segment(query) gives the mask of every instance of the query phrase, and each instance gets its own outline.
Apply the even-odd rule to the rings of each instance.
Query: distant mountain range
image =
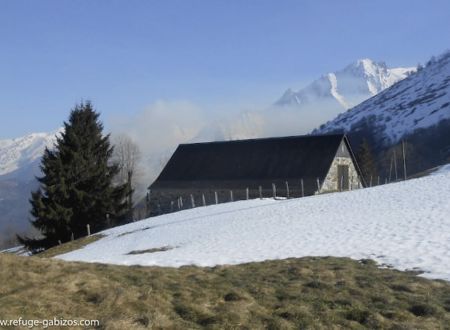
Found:
[[[433,58],[423,67],[403,80],[342,114],[313,131],[313,134],[325,134],[339,132],[345,132],[349,134],[354,144],[358,144],[362,138],[368,139],[377,153],[385,152],[402,139],[408,142],[415,161],[410,164],[414,172],[450,161],[450,51],[437,58]]]
[[[46,147],[50,147],[55,143],[57,131],[50,133],[34,133],[23,137],[12,139],[0,140],[0,179],[4,179],[5,177],[16,178],[22,180],[28,180],[30,176],[37,174],[38,167],[36,163],[39,162],[43,152]],[[24,168],[27,168],[28,175],[23,175]],[[31,164],[35,164],[35,166],[31,166]]]
[[[12,139],[0,140],[0,239],[5,235],[10,236],[14,233],[29,230],[29,204],[30,192],[37,187],[37,182],[35,176],[40,173],[39,166],[42,155],[46,147],[51,147],[56,140],[57,131],[50,133],[35,133],[20,138]]]
[[[287,90],[282,97],[264,110],[248,111],[230,118],[224,118],[208,124],[199,134],[193,142],[220,140],[229,140],[251,138],[307,134],[313,129],[342,113],[361,102],[370,98],[399,81],[403,79],[417,69],[413,67],[401,68],[388,68],[384,62],[376,62],[370,59],[360,59],[342,69],[322,76],[295,93],[291,88]]]
[[[324,75],[303,88],[296,92],[288,89],[280,99],[274,103],[279,106],[293,106],[301,110],[311,105],[315,107],[316,111],[321,111],[321,105],[329,106],[334,104],[336,114],[351,108],[365,100],[375,95],[399,81],[407,77],[410,73],[414,72],[416,68],[412,67],[406,68],[388,68],[384,62],[376,62],[370,59],[360,59],[341,70]]]
[[[367,58],[358,60],[339,70],[325,74],[298,91],[288,89],[281,98],[276,101],[271,108],[261,113],[262,131],[264,136],[308,134],[315,128],[364,101],[374,96],[398,82],[404,79],[417,69],[413,67],[390,68],[383,62],[378,62]]]

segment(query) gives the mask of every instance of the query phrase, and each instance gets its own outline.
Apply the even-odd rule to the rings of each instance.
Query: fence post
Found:
[[[260,199],[263,199],[262,194],[262,186],[259,186],[258,190],[259,188],[259,195]]]
[[[170,205],[171,211],[172,213],[174,210],[174,201],[171,201]]]
[[[276,198],[276,187],[275,183],[272,183],[273,197],[275,200]]]
[[[377,180],[377,184],[379,187],[380,183],[380,176],[378,176]]]
[[[205,196],[206,195],[202,194],[202,198],[203,206],[206,206],[206,201]]]
[[[407,175],[406,162],[406,158],[405,143],[403,139],[402,142],[402,152],[403,160],[404,176],[404,180],[407,180]]]
[[[192,208],[195,208],[195,201],[193,195],[192,194],[190,195],[191,199],[191,204]]]
[[[234,200],[233,196],[233,192],[234,191],[230,190],[230,201],[233,202]]]
[[[249,200],[249,189],[247,186],[246,191],[246,200]]]
[[[218,202],[218,195],[217,191],[214,192],[215,198],[215,203],[217,206]]]
[[[90,226],[91,225],[87,224],[87,235],[90,236],[91,235]]]
[[[180,205],[182,209],[184,205],[183,204],[183,198],[184,197],[180,196]]]
[[[62,244],[61,240],[58,240],[58,244],[61,245]]]
[[[372,187],[372,178],[373,180],[372,176],[371,174],[370,179],[369,187]]]
[[[74,241],[74,235],[72,231],[71,236],[71,241]]]
[[[290,197],[289,185],[288,181],[285,182],[286,186],[286,198],[289,199]]]
[[[302,177],[301,182],[301,197],[304,197],[304,182]]]
[[[318,194],[320,194],[320,181],[318,177],[316,180],[318,190]]]

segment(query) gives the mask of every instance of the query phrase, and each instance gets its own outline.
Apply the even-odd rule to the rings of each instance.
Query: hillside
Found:
[[[432,281],[418,277],[413,274],[378,268],[371,262],[364,260],[359,262],[343,258],[312,258],[292,259],[210,268],[189,267],[175,268],[149,267],[136,267],[64,262],[55,260],[0,254],[0,281],[8,285],[0,287],[0,322],[22,318],[26,320],[62,318],[73,320],[96,320],[100,322],[98,329],[289,329],[360,329],[364,328],[405,329],[443,329],[450,321],[450,284],[444,281]]]
[[[324,134],[340,132],[347,132],[356,146],[364,136],[369,140],[379,155],[386,151],[402,139],[408,140],[415,153],[416,159],[411,164],[417,172],[447,162],[450,156],[450,51],[441,56],[430,60],[425,67],[373,97],[342,114],[313,131],[313,134]]]
[[[375,259],[379,264],[392,266],[400,270],[411,269],[423,271],[422,276],[450,280],[450,260],[448,234],[450,227],[448,195],[450,191],[450,167],[448,166],[431,176],[367,189],[288,200],[275,200],[271,199],[243,201],[193,209],[151,218],[101,232],[104,237],[80,249],[56,257],[65,260],[95,262],[128,265],[153,265],[179,267],[185,265],[209,266],[308,256],[328,256]]]

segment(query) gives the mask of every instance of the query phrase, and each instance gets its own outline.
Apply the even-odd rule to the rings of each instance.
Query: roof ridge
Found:
[[[254,138],[248,139],[225,140],[221,141],[196,142],[190,143],[185,143],[179,144],[180,146],[191,145],[198,145],[213,144],[230,143],[249,142],[256,141],[279,140],[287,139],[310,138],[314,138],[335,137],[339,137],[344,138],[346,135],[342,133],[338,133],[340,134],[328,134],[306,135],[294,135],[275,137]]]

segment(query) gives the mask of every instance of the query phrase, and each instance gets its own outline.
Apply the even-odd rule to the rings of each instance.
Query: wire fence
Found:
[[[159,196],[152,199],[149,191],[148,202],[148,212],[147,216],[164,214],[182,210],[243,200],[258,199],[265,199],[269,198],[279,200],[298,198],[335,192],[349,191],[353,190],[378,186],[398,181],[401,179],[393,180],[387,176],[372,176],[367,179],[366,187],[362,185],[361,180],[356,183],[351,181],[344,185],[344,177],[341,177],[336,183],[334,189],[323,190],[323,183],[318,177],[314,183],[302,179],[293,181],[288,181],[255,186],[247,186],[242,188],[226,189],[205,189],[190,193],[184,193],[171,198]],[[311,188],[314,184],[314,189]]]

